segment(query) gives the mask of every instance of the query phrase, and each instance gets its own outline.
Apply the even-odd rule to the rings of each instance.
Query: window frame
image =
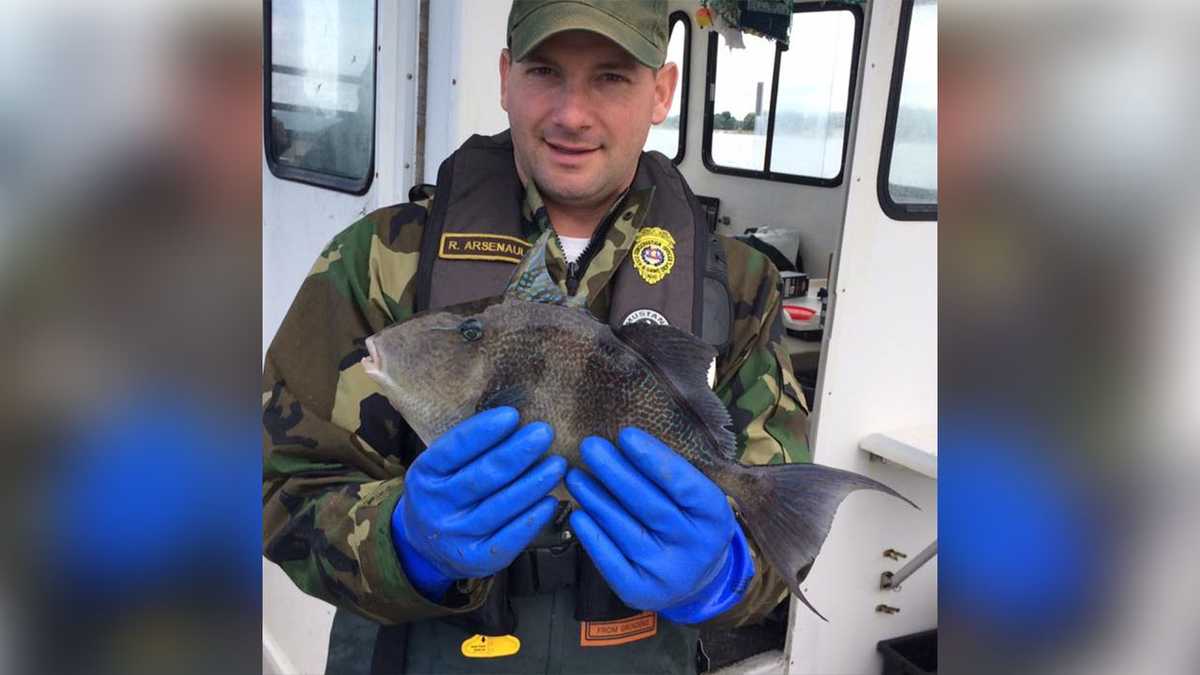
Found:
[[[686,154],[687,138],[688,107],[690,84],[691,50],[691,26],[690,17],[687,12],[678,10],[669,14],[668,25],[668,44],[675,22],[683,23],[684,31],[684,45],[682,62],[679,66],[681,73],[680,80],[675,91],[680,97],[680,112],[677,151],[670,161],[675,165],[681,164]]]
[[[264,0],[263,71],[263,145],[266,161],[271,174],[277,178],[357,196],[365,195],[371,188],[376,172],[375,164],[376,136],[378,130],[377,103],[379,72],[378,56],[380,49],[378,42],[379,0],[372,0],[373,11],[372,90],[372,105],[371,146],[366,176],[362,179],[352,179],[303,168],[284,165],[275,160],[271,120],[273,104],[272,91],[273,73],[272,52],[273,0]]]
[[[853,127],[855,94],[858,86],[858,72],[862,46],[864,13],[861,5],[838,2],[795,5],[793,15],[812,12],[832,12],[849,11],[854,20],[854,36],[852,48],[841,158],[838,174],[831,178],[824,178],[770,171],[774,134],[776,108],[782,51],[776,41],[771,94],[769,104],[766,143],[762,171],[717,164],[712,157],[712,149],[717,63],[719,48],[718,34],[715,30],[709,35],[705,84],[704,124],[702,144],[702,158],[705,168],[712,173],[795,184],[823,187],[837,187],[843,184],[850,140],[850,132]]]
[[[916,0],[902,0],[901,11],[898,25],[896,51],[894,56],[888,103],[877,180],[877,195],[882,211],[891,219],[901,221],[936,221],[938,217],[938,201],[931,204],[907,204],[894,201],[889,189],[893,150],[904,74],[912,15]]]

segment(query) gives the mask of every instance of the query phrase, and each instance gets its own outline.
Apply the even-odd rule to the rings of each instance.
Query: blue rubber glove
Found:
[[[712,618],[734,606],[742,597],[755,571],[746,540],[722,491],[696,468],[656,438],[636,428],[626,428],[618,436],[620,451],[606,440],[592,436],[581,442],[581,455],[593,476],[574,468],[566,474],[566,485],[581,507],[570,516],[571,527],[616,594],[631,608],[656,611],[675,623],[698,623]]]
[[[417,457],[406,473],[404,491],[390,520],[393,542],[402,566],[412,585],[428,599],[438,603],[454,580],[487,577],[507,567],[552,518],[558,500],[547,495],[564,476],[567,461],[555,455],[533,465],[551,446],[554,431],[547,423],[534,422],[514,432],[520,417],[514,408],[504,407],[483,411],[451,428]]]

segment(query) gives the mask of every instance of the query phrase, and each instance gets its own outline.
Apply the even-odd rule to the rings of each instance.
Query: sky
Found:
[[[793,21],[789,50],[782,55],[778,110],[818,112],[844,111],[848,93],[850,68],[856,27],[853,13],[849,9],[797,13]],[[739,118],[754,110],[756,87],[762,81],[764,92],[764,109],[769,101],[775,44],[767,39],[746,35],[744,50],[730,50],[719,37],[715,112],[728,110]],[[937,91],[936,79],[937,57],[936,24],[937,8],[932,0],[917,3],[913,18],[907,70],[927,77],[909,77],[904,90],[905,100],[919,107],[935,108]]]

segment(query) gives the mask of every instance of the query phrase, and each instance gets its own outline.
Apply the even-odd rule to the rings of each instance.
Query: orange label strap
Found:
[[[657,614],[653,612],[644,612],[637,615],[622,619],[610,621],[586,621],[580,623],[580,646],[585,647],[593,647],[616,646],[652,637],[657,634]]]

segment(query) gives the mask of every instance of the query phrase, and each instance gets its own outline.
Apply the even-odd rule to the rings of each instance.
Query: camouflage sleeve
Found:
[[[386,624],[467,611],[482,605],[489,583],[471,582],[458,586],[444,606],[427,601],[408,583],[393,548],[389,518],[402,492],[404,469],[422,446],[362,370],[363,339],[412,312],[416,263],[426,204],[406,204],[374,212],[338,235],[316,260],[266,354],[263,384],[264,467],[263,475],[264,555],[279,565],[304,592]]]
[[[715,391],[731,412],[740,460],[746,464],[768,464],[812,461],[808,441],[808,410],[792,370],[790,358],[783,340],[778,272],[764,255],[736,241],[725,240],[730,288],[734,302],[733,340],[725,361],[719,365]],[[742,625],[759,621],[788,595],[787,585],[767,565],[748,530],[744,527],[755,563],[756,573],[741,603],[712,621],[719,625]]]

